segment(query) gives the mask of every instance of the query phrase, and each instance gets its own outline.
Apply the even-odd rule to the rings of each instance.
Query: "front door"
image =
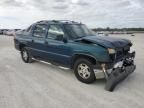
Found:
[[[66,35],[63,30],[61,26],[59,25],[50,25],[48,31],[48,35],[46,39],[47,43],[47,51],[49,55],[48,54],[49,58],[50,58],[55,61],[58,62],[59,62],[66,65],[71,63],[68,62],[70,62],[71,50],[68,45],[68,43],[63,42],[63,37],[67,36]]]

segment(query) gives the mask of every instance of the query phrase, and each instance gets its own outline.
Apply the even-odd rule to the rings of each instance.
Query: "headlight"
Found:
[[[116,50],[114,49],[108,48],[109,55],[110,54],[115,54],[116,52]]]

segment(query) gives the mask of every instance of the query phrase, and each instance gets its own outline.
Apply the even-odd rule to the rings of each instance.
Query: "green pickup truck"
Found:
[[[116,85],[124,79],[131,73],[135,70],[136,66],[134,63],[135,51],[131,51],[132,44],[130,40],[117,38],[106,36],[97,36],[90,30],[84,24],[72,21],[58,20],[47,20],[43,21],[40,21],[33,24],[27,29],[16,32],[14,39],[15,44],[15,48],[21,52],[22,60],[26,63],[32,63],[33,59],[37,59],[53,63],[56,63],[70,68],[74,70],[75,75],[78,80],[84,83],[93,83],[96,79],[100,79],[105,78],[107,80],[105,89],[109,91],[113,91]]]

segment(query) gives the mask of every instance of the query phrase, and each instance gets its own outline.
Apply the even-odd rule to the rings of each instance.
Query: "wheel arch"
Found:
[[[72,56],[71,65],[71,69],[75,68],[74,67],[74,63],[77,62],[75,61],[81,58],[83,58],[87,59],[91,61],[93,65],[96,65],[97,61],[96,58],[90,55],[86,54],[75,54]]]

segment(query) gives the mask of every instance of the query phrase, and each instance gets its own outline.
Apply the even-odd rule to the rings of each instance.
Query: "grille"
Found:
[[[119,48],[115,51],[118,53],[114,54],[111,54],[110,56],[111,60],[117,62],[115,61],[119,61],[123,59],[128,53],[130,49],[130,46],[126,45],[128,46],[126,46],[122,48]]]
[[[116,60],[121,59],[128,54],[129,49],[130,51],[130,46],[126,46],[123,48],[121,48],[117,50],[116,56]]]

